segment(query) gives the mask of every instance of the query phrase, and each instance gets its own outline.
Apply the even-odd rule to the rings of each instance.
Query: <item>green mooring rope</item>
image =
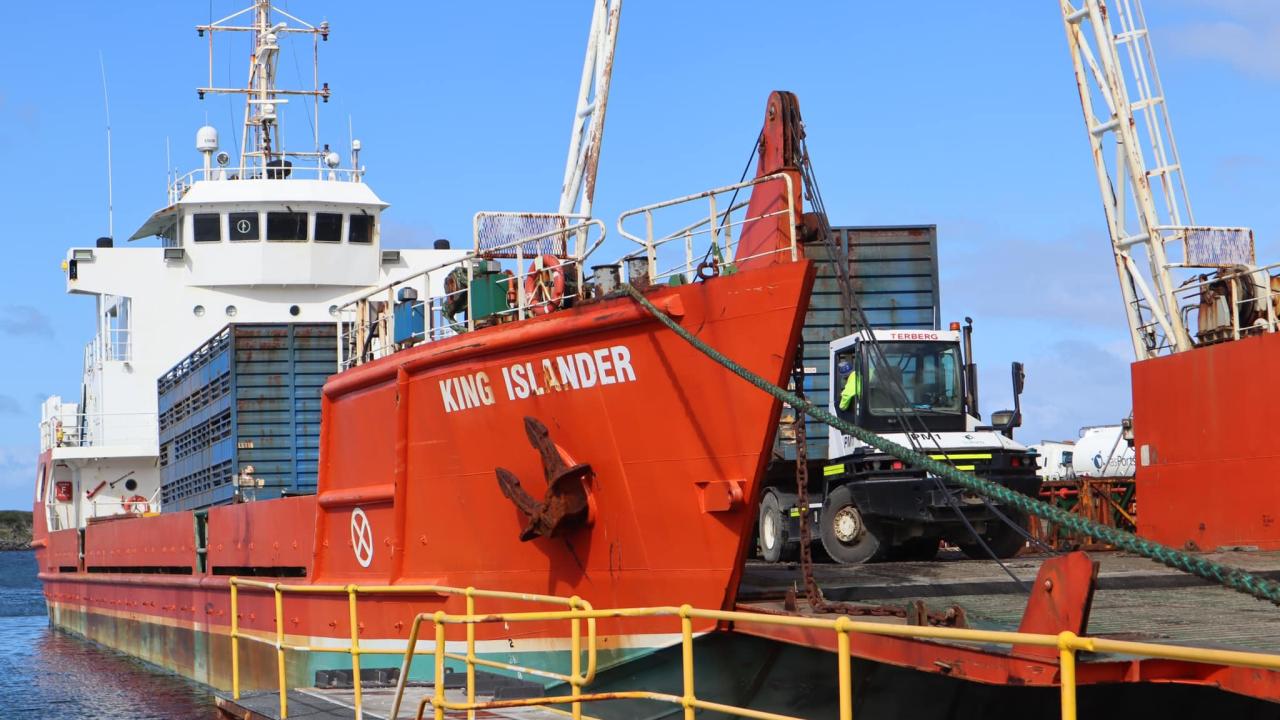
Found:
[[[988,499],[1036,516],[1059,526],[1153,560],[1178,570],[1190,573],[1260,599],[1280,605],[1280,584],[1249,572],[1141,538],[1131,533],[1067,512],[1052,505],[945,464],[838,418],[817,406],[749,371],[693,335],[654,305],[634,286],[625,284],[627,293],[662,323],[701,352],[754,386],[813,418],[856,438],[910,465],[950,480]]]

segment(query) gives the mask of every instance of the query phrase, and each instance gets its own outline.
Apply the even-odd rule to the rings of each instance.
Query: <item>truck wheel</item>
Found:
[[[853,501],[852,495],[847,486],[840,486],[830,492],[823,504],[820,525],[820,534],[823,547],[834,561],[844,564],[856,564],[881,559],[885,546],[863,517]]]
[[[771,563],[779,562],[782,558],[785,544],[783,535],[784,521],[780,502],[777,495],[772,492],[766,492],[760,502],[758,521],[758,534],[760,555],[764,561]]]
[[[1026,539],[1014,528],[1000,519],[993,519],[987,523],[987,529],[983,534],[983,538],[995,556],[1000,559],[1014,558],[1025,547]],[[967,557],[974,559],[986,559],[990,557],[980,544],[976,542],[958,543],[958,546]],[[1002,508],[1002,512],[1025,531],[1028,526],[1026,515]]]

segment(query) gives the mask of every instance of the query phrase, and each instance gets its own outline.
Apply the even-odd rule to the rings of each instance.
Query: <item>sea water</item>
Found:
[[[120,718],[155,720],[211,720],[218,717],[210,689],[110,649],[49,627],[33,551],[0,552],[0,718],[7,720],[102,720]]]

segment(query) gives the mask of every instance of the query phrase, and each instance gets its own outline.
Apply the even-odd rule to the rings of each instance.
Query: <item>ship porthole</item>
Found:
[[[228,305],[225,309],[226,316],[231,317],[235,317],[238,311],[236,305]]]
[[[203,317],[205,313],[205,309],[203,305],[195,305],[193,308],[193,314],[197,317]]]
[[[299,315],[301,311],[300,307],[297,305],[292,305],[289,309],[290,315],[295,317]]]
[[[136,490],[138,484],[135,479],[129,478],[125,483],[125,489],[128,491],[132,491]]]
[[[337,305],[331,305],[328,310],[329,314],[334,317],[337,317],[339,313],[339,309]]]

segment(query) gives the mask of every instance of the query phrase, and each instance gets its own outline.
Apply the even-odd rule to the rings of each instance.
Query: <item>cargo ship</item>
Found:
[[[283,41],[324,43],[330,32],[261,1],[199,29],[203,37],[245,31],[254,38],[248,87],[198,89],[246,95],[240,158],[233,162],[211,127],[196,133],[203,167],[170,183],[168,201],[130,239],[161,237],[160,247],[118,249],[110,237],[66,254],[67,291],[94,297],[98,334],[86,349],[80,397],[43,406],[33,540],[52,624],[220,689],[219,705],[230,717],[353,716],[501,712],[534,706],[581,716],[587,702],[604,717],[707,713],[768,718],[851,717],[854,709],[944,718],[975,706],[991,717],[1075,716],[1076,709],[1265,713],[1280,696],[1279,621],[1258,617],[1254,600],[1124,555],[1075,553],[1007,561],[814,566],[812,523],[838,521],[836,542],[934,557],[940,537],[927,521],[885,526],[843,492],[805,494],[834,476],[851,488],[897,483],[911,518],[943,516],[996,559],[1020,549],[993,533],[1029,514],[1065,522],[1021,483],[1035,472],[1034,456],[1013,440],[1020,409],[980,423],[968,327],[909,330],[873,332],[868,313],[851,282],[853,230],[829,227],[805,146],[798,99],[782,90],[769,95],[751,169],[738,182],[625,211],[614,226],[628,250],[614,261],[602,258],[609,227],[590,215],[621,3],[596,0],[558,211],[475,213],[469,248],[393,249],[382,244],[383,201],[369,188],[356,141],[346,162],[315,135],[311,150],[285,151],[282,130],[288,100],[324,103],[330,88],[278,89],[274,72]],[[1149,376],[1166,383],[1227,353],[1243,369],[1275,336],[1274,305],[1237,261],[1241,233],[1152,222],[1145,237],[1113,236],[1126,289],[1167,286],[1131,277],[1122,252],[1165,230],[1191,243],[1219,243],[1222,276],[1203,285],[1201,336],[1187,335],[1181,302],[1127,296],[1135,341],[1135,451],[1139,496],[1160,500],[1163,480],[1140,495],[1171,450],[1150,448],[1187,419],[1151,408]],[[830,306],[809,307],[816,292],[839,297],[846,331],[856,309],[867,356],[892,341],[928,345],[936,360],[930,400],[895,409],[904,448],[856,427],[862,409],[840,407],[836,388],[851,387]],[[1196,573],[1277,602],[1280,556],[1238,553],[1224,527],[1211,523],[1183,542],[1195,510],[1171,501],[1147,515],[1141,499],[1137,530],[1173,545],[1222,551],[1198,563]],[[783,525],[798,527],[799,565],[748,562],[764,500],[786,489],[783,470],[794,473],[795,503]],[[1084,28],[1111,27],[1096,0],[1077,8],[1063,0],[1063,15],[1089,114],[1085,67],[1109,73],[1117,38],[1145,38],[1145,21],[1109,36],[1107,51],[1081,52]],[[1187,554],[1084,519],[1078,532],[1188,570]],[[860,444],[848,458],[807,457],[812,447]],[[955,404],[946,428],[911,424]],[[964,439],[963,451],[924,446],[946,433]],[[1206,649],[1205,609],[1224,648]],[[868,389],[876,390],[877,366],[860,358]],[[808,442],[821,422],[839,443]],[[990,494],[998,476],[1017,497]],[[1231,309],[1247,285],[1251,306]],[[812,403],[791,393],[826,390]],[[1131,612],[1161,603],[1165,614]],[[826,378],[807,367],[819,356]]]
[[[605,103],[581,129],[580,154],[591,170],[566,183],[583,201],[554,213],[478,213],[470,249],[397,250],[382,245],[383,203],[366,182],[356,142],[348,165],[328,146],[296,153],[282,146],[285,102],[328,100],[328,87],[286,91],[275,85],[275,65],[286,37],[320,45],[330,26],[308,25],[260,0],[243,13],[198,28],[208,38],[240,29],[255,38],[240,158],[233,163],[209,126],[196,133],[203,167],[172,182],[168,199],[130,238],[161,237],[160,248],[119,248],[109,239],[67,253],[66,289],[95,298],[99,334],[87,347],[80,398],[45,402],[36,497],[36,545],[52,623],[214,686],[231,687],[232,577],[291,579],[314,585],[473,586],[532,596],[586,597],[615,606],[658,604],[674,586],[699,607],[731,607],[754,516],[753,503],[781,404],[767,395],[738,393],[735,378],[660,326],[621,291],[622,273],[654,303],[774,382],[784,382],[791,368],[814,270],[803,254],[796,100],[784,92],[770,97],[755,176],[675,204],[668,218],[695,203],[713,219],[682,234],[643,237],[621,261],[599,258],[605,225],[587,215]],[[246,593],[239,600],[238,635],[268,637],[285,630],[292,644],[322,648],[349,639],[345,599],[305,596],[290,607],[289,627],[276,627],[271,596]],[[396,644],[423,607],[462,612],[464,599],[418,594],[374,596],[362,610],[364,645]],[[538,668],[562,662],[568,640],[562,623],[546,624],[528,638],[484,627],[479,654]],[[679,638],[649,619],[600,622],[604,666],[670,645]],[[237,659],[243,688],[275,687],[275,650],[256,644]],[[618,9],[602,6],[591,26],[602,69],[610,63]],[[297,678],[311,678],[338,658],[315,652],[290,665]],[[691,231],[710,241],[713,252],[689,259],[685,239]],[[672,206],[662,203],[636,212],[649,216]]]

